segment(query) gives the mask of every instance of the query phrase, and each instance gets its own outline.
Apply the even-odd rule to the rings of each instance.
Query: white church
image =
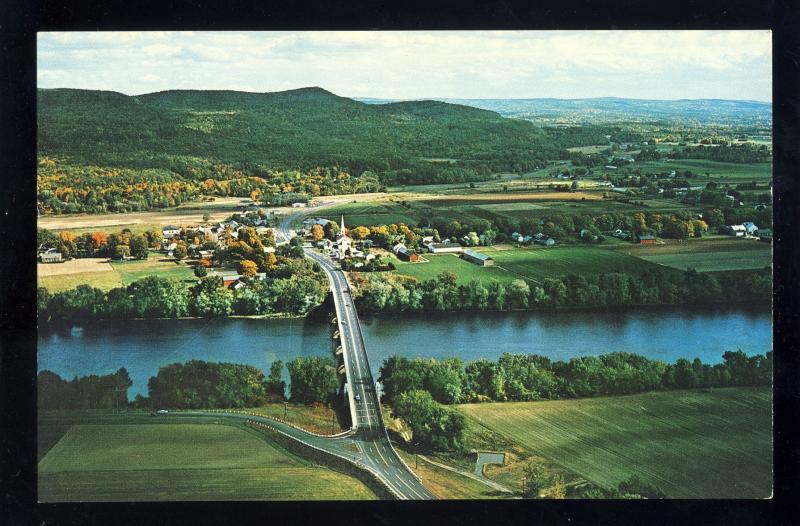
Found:
[[[349,236],[345,227],[344,218],[342,215],[340,226],[336,240],[331,248],[331,258],[341,260],[347,257],[356,258],[364,258],[364,253],[353,246],[353,239]]]

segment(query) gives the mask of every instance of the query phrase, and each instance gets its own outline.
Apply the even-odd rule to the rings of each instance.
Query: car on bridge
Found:
[[[355,394],[355,398],[354,396],[355,401],[360,401],[361,399],[359,394]]]

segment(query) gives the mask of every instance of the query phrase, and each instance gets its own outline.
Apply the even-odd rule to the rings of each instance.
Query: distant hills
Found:
[[[673,123],[687,121],[709,124],[770,125],[772,120],[772,103],[742,100],[706,99],[656,100],[605,97],[580,99],[535,98],[529,99],[462,99],[442,98],[445,102],[475,107],[496,112],[502,116],[526,119],[541,123],[568,122],[603,123],[618,121],[652,122],[657,121]],[[392,101],[386,99],[362,98],[357,100],[372,104],[385,104]]]
[[[169,169],[170,160],[179,157],[205,158],[228,163],[246,163],[282,169],[337,165],[356,171],[371,170],[379,173],[411,167],[425,159],[443,158],[458,167],[484,171],[532,166],[558,153],[558,146],[535,124],[516,119],[508,119],[493,111],[441,101],[410,101],[373,105],[343,97],[315,87],[272,93],[175,90],[130,97],[116,92],[69,89],[38,89],[38,134],[40,155],[64,158],[73,163]]]

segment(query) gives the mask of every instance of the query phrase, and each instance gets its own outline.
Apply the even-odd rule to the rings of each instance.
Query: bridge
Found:
[[[304,446],[333,457],[338,461],[348,463],[356,469],[363,470],[376,480],[396,499],[411,499],[422,500],[435,499],[397,453],[390,442],[384,423],[379,400],[371,370],[360,324],[351,293],[350,287],[344,274],[331,260],[313,250],[306,250],[305,255],[318,263],[328,278],[335,306],[340,344],[348,386],[347,393],[352,425],[349,431],[333,436],[316,435],[277,420],[240,411],[186,411],[181,415],[236,419],[267,428],[287,439],[297,441]],[[279,228],[280,234],[287,239],[292,239],[291,224],[301,216],[302,212],[286,216]],[[315,207],[317,211],[330,203]]]

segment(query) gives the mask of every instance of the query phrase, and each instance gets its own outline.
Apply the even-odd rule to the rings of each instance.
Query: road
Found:
[[[380,478],[404,498],[411,499],[431,499],[435,498],[403,462],[390,443],[384,424],[360,324],[349,285],[343,272],[328,258],[312,250],[306,250],[306,256],[319,263],[329,279],[335,306],[349,389],[348,398],[352,408],[354,433],[348,439],[353,441],[361,452],[361,461],[375,472],[380,474]],[[291,238],[290,226],[306,211],[284,217],[279,229],[287,238]],[[323,202],[316,210],[329,205]]]
[[[337,456],[374,474],[397,499],[427,500],[436,498],[401,459],[390,443],[384,424],[359,321],[348,283],[344,274],[331,260],[312,250],[306,250],[306,256],[319,263],[329,279],[335,305],[348,385],[348,396],[353,422],[351,430],[336,436],[321,436],[299,429],[281,421],[241,411],[189,411],[171,412],[170,416],[183,416],[222,418],[249,421],[265,425],[307,445]],[[287,239],[291,239],[290,225],[307,211],[286,216],[278,229]],[[322,203],[316,210],[333,203]]]

